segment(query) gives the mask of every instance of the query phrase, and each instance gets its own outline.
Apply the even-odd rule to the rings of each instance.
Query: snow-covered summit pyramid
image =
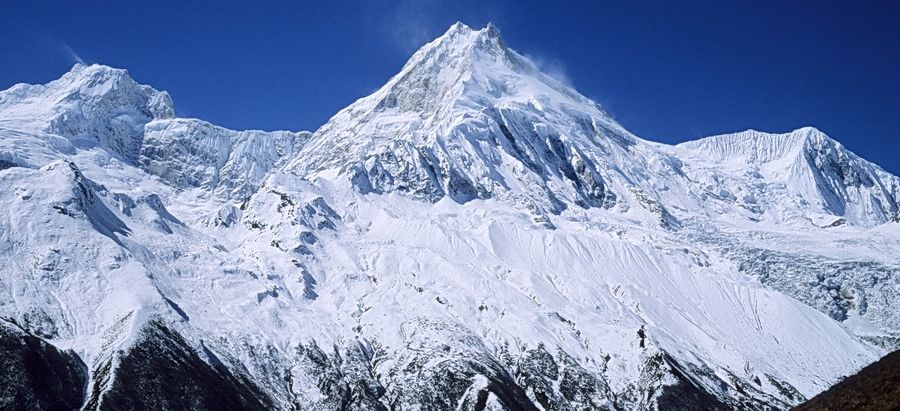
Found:
[[[492,25],[476,31],[458,22],[439,38],[417,50],[400,72],[379,90],[347,107],[318,130],[287,170],[307,179],[338,174],[364,193],[398,191],[433,202],[445,196],[461,202],[476,199],[495,198],[530,210],[538,216],[558,213],[571,206],[613,208],[629,184],[623,181],[621,164],[636,156],[629,147],[638,140],[613,120],[599,106],[558,81],[540,72],[531,61],[506,46]]]

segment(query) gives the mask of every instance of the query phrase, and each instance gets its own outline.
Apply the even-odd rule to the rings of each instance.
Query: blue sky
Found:
[[[197,117],[232,128],[314,130],[338,110],[379,87],[396,72],[418,46],[441,34],[457,19],[477,28],[494,21],[509,46],[535,59],[548,70],[567,78],[579,91],[604,105],[618,120],[637,135],[654,141],[673,142],[750,128],[766,131],[785,131],[809,125],[816,126],[861,155],[900,175],[900,1],[845,1],[726,1],[448,1],[184,2],[86,2],[6,1],[0,8],[0,89],[19,82],[42,83],[57,78],[77,60],[127,68],[136,80],[171,92],[179,115]]]

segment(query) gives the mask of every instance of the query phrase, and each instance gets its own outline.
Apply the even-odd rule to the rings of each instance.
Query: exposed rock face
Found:
[[[0,320],[0,409],[11,409],[71,410],[80,408],[84,402],[84,392],[87,384],[88,372],[85,365],[75,353],[59,349],[36,336],[25,333],[13,324]]]

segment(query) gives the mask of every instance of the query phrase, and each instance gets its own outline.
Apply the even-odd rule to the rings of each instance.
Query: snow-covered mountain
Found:
[[[544,222],[547,214],[558,214],[570,206],[613,208],[632,184],[621,180],[629,174],[619,166],[636,155],[628,150],[636,139],[591,101],[540,72],[532,63],[504,45],[493,25],[478,31],[457,23],[444,35],[415,53],[397,76],[375,93],[352,104],[322,126],[288,168],[293,174],[307,179],[337,175],[349,180],[360,193],[406,192],[419,199],[435,202],[446,196],[458,202],[493,198],[528,210]]]
[[[345,108],[314,133],[233,131],[195,119],[177,118],[169,94],[136,83],[123,69],[77,65],[60,79],[44,85],[18,85],[0,93],[0,221],[0,344],[4,347],[0,404],[27,408],[370,409],[787,409],[900,346],[900,180],[811,127],[780,135],[749,131],[670,146],[647,141],[628,132],[597,104],[541,72],[523,56],[508,48],[492,25],[477,31],[458,23],[422,49],[383,88]],[[45,389],[48,374],[55,388]]]
[[[789,133],[775,135],[753,131],[711,137],[678,145],[675,151],[681,153],[692,179],[702,182],[708,195],[719,200],[735,203],[748,212],[744,215],[752,220],[767,219],[774,222],[839,226],[849,222],[856,225],[873,226],[896,219],[900,194],[900,179],[850,152],[820,131],[809,126]]]
[[[57,142],[59,151],[71,151],[67,143],[87,147],[98,145],[130,162],[136,160],[140,151],[144,124],[153,119],[171,118],[174,114],[173,105],[168,93],[157,91],[148,86],[138,84],[128,76],[127,72],[102,66],[84,66],[79,64],[61,78],[45,85],[18,84],[0,94],[0,109],[3,118],[0,127],[8,127],[15,131],[35,131],[65,138],[69,142]],[[15,155],[31,155],[28,151],[18,152],[12,150],[4,153],[6,160],[16,164],[29,164],[28,159],[20,159]]]

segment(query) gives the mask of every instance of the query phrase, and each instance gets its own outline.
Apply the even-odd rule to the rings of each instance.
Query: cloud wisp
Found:
[[[414,51],[434,37],[438,11],[440,3],[433,0],[423,0],[421,1],[402,1],[398,3],[391,16],[392,24],[392,35],[394,39],[405,52]]]
[[[62,41],[61,46],[63,50],[68,56],[71,60],[72,63],[76,63],[84,65],[86,64],[84,59],[80,57],[80,56],[71,46]]]
[[[524,56],[534,64],[542,73],[567,86],[574,87],[571,78],[567,73],[566,66],[558,59],[552,58],[548,58],[530,53],[525,53]]]

